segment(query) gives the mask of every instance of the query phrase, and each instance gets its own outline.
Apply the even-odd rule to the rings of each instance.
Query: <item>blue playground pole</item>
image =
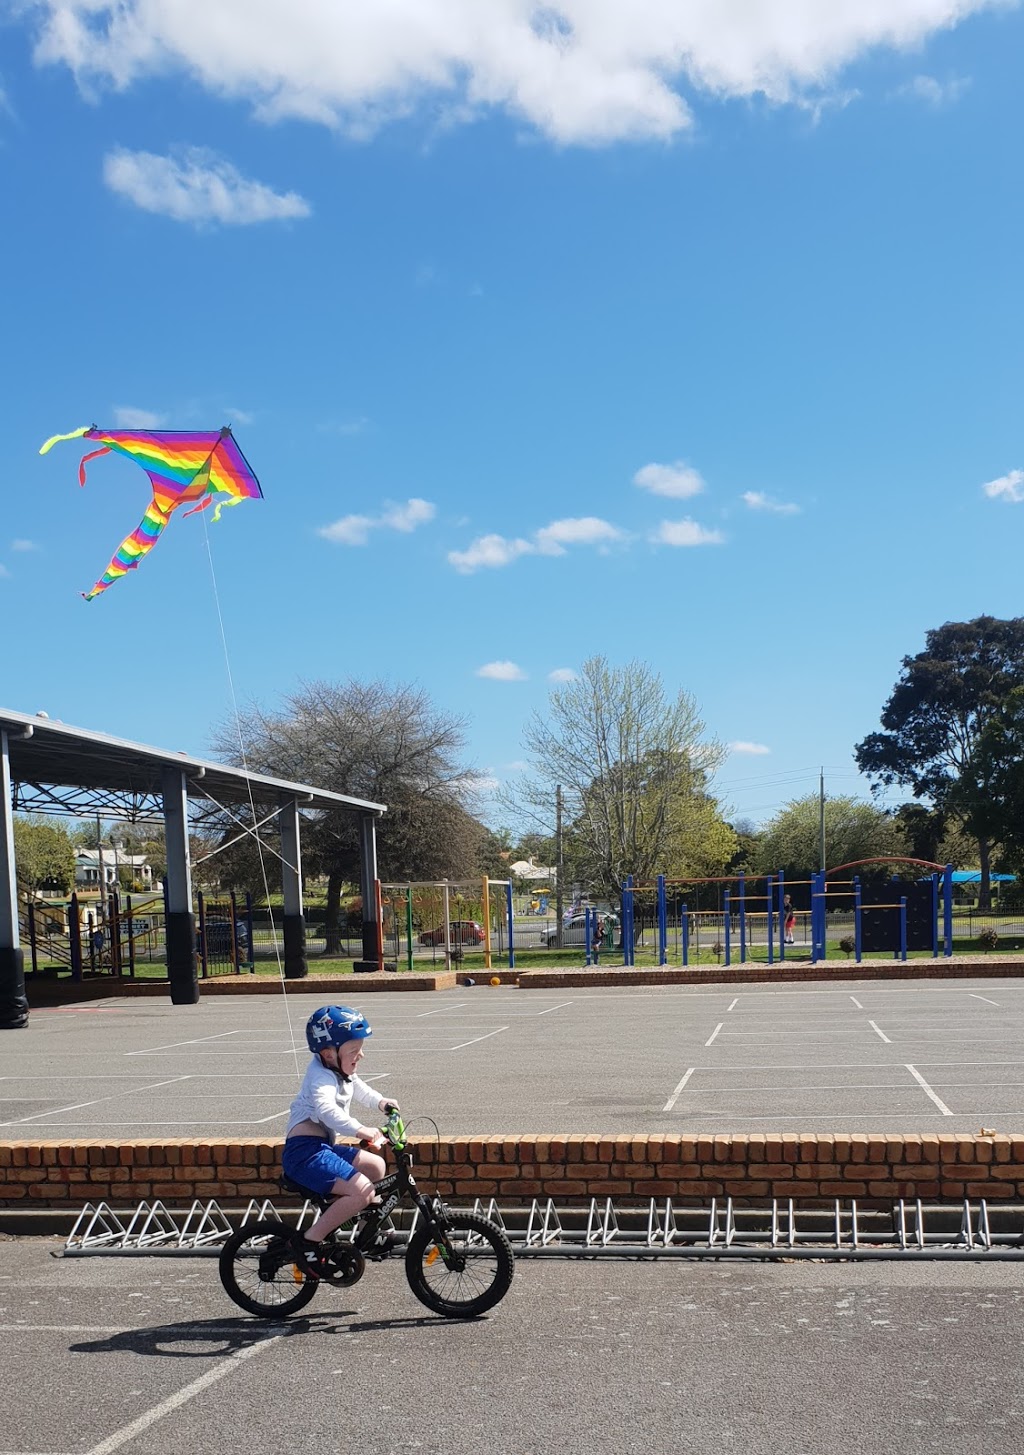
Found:
[[[772,875],[768,874],[766,878],[767,929],[767,962],[770,966],[774,963],[773,952],[773,916],[772,893],[773,882]]]
[[[952,939],[952,864],[947,864],[943,872],[943,913],[944,957],[951,957],[953,952]]]
[[[590,906],[586,906],[584,911],[585,931],[585,965],[590,966],[592,962],[592,943],[593,939],[592,930],[592,916],[593,912]]]
[[[902,897],[900,903],[900,958],[904,963],[907,959],[907,902],[906,897]]]
[[[934,871],[931,877],[932,885],[932,958],[938,958],[939,951],[938,946],[939,933],[938,928],[938,907],[939,901],[938,876]]]
[[[728,968],[731,964],[731,901],[730,891],[726,890],[724,894],[724,938],[725,964]]]
[[[626,888],[626,901],[627,915],[624,919],[623,926],[623,940],[624,964],[631,967],[634,963],[634,919],[635,909],[633,889],[633,877],[630,873],[627,877]],[[628,919],[628,937],[626,933],[627,928]]]
[[[855,959],[858,964],[862,959],[862,914],[861,885],[859,875],[854,878],[854,910],[855,924],[854,928],[855,950]]]
[[[683,902],[680,908],[682,935],[682,962],[684,967],[688,967],[689,943],[689,935],[688,912],[687,904]]]
[[[822,886],[822,877],[819,871],[812,874],[811,890],[812,896],[812,963],[816,963],[822,956],[824,938],[822,921],[824,905],[824,900]]]
[[[668,963],[667,949],[667,910],[665,876],[659,875],[657,881],[658,946],[658,962],[661,967]]]
[[[777,879],[778,913],[779,921],[779,961],[784,961],[786,952],[785,941],[785,877],[783,871],[778,871]]]
[[[745,876],[744,872],[740,870],[739,879],[740,930],[740,963],[744,964],[746,960],[747,937],[746,932],[746,909]]]
[[[506,907],[508,927],[508,967],[513,969],[515,965],[514,944],[514,923],[513,890],[511,879],[506,883]]]

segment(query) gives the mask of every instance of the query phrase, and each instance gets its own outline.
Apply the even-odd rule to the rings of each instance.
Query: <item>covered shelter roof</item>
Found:
[[[344,809],[377,815],[387,812],[385,805],[231,766],[74,727],[41,714],[31,715],[0,708],[0,730],[7,733],[14,811],[70,815],[104,814],[130,820],[158,816],[162,811],[162,786],[165,770],[172,768],[186,774],[190,802],[205,801],[212,812],[221,805],[275,805],[285,798],[296,798],[304,810]]]

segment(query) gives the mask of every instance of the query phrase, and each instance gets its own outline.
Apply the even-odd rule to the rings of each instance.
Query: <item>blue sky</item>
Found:
[[[1021,6],[954,0],[731,0],[727,3],[487,0],[262,0],[0,0],[0,165],[5,203],[3,389],[6,449],[0,563],[3,705],[202,754],[236,698],[272,704],[304,679],[382,676],[424,684],[440,706],[468,716],[469,754],[484,779],[504,779],[522,758],[521,726],[562,674],[596,651],[618,664],[636,656],[697,697],[709,731],[733,747],[719,782],[733,813],[760,820],[825,776],[832,792],[866,792],[852,765],[851,746],[875,726],[903,656],[944,620],[1020,614],[1022,325]],[[37,455],[45,437],[88,423],[234,429],[266,492],[213,524],[175,518],[142,569],[88,605],[81,600],[146,505],[145,479],[124,461],[97,460],[80,491],[77,442]]]

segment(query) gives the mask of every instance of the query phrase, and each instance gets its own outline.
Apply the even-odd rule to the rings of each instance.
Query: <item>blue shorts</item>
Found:
[[[288,1178],[324,1197],[332,1194],[336,1180],[348,1181],[357,1174],[357,1168],[353,1165],[359,1149],[354,1146],[334,1146],[320,1137],[307,1135],[286,1138],[282,1159],[283,1169]]]

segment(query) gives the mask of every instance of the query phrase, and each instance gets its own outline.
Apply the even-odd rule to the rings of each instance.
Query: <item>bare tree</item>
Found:
[[[592,888],[612,896],[628,874],[647,881],[660,872],[681,876],[711,871],[728,860],[735,848],[735,835],[722,819],[708,784],[725,753],[720,744],[707,737],[694,698],[683,690],[669,700],[660,677],[645,664],[636,661],[614,668],[598,655],[584,662],[577,680],[551,690],[547,716],[535,713],[525,729],[524,744],[532,759],[531,768],[506,794],[506,806],[550,833],[557,786],[562,787],[567,825],[565,851],[568,870]]]
[[[378,860],[381,878],[394,880],[455,878],[475,872],[483,830],[472,816],[474,776],[461,760],[465,730],[461,719],[437,710],[423,690],[409,686],[349,680],[341,683],[311,682],[286,698],[282,710],[270,712],[254,706],[243,715],[239,725],[221,726],[215,744],[220,755],[248,769],[387,805],[388,809],[378,828]],[[359,837],[354,814],[330,809],[309,820],[303,834],[304,862],[310,872],[328,877],[328,936],[337,927],[342,887],[359,880]]]

